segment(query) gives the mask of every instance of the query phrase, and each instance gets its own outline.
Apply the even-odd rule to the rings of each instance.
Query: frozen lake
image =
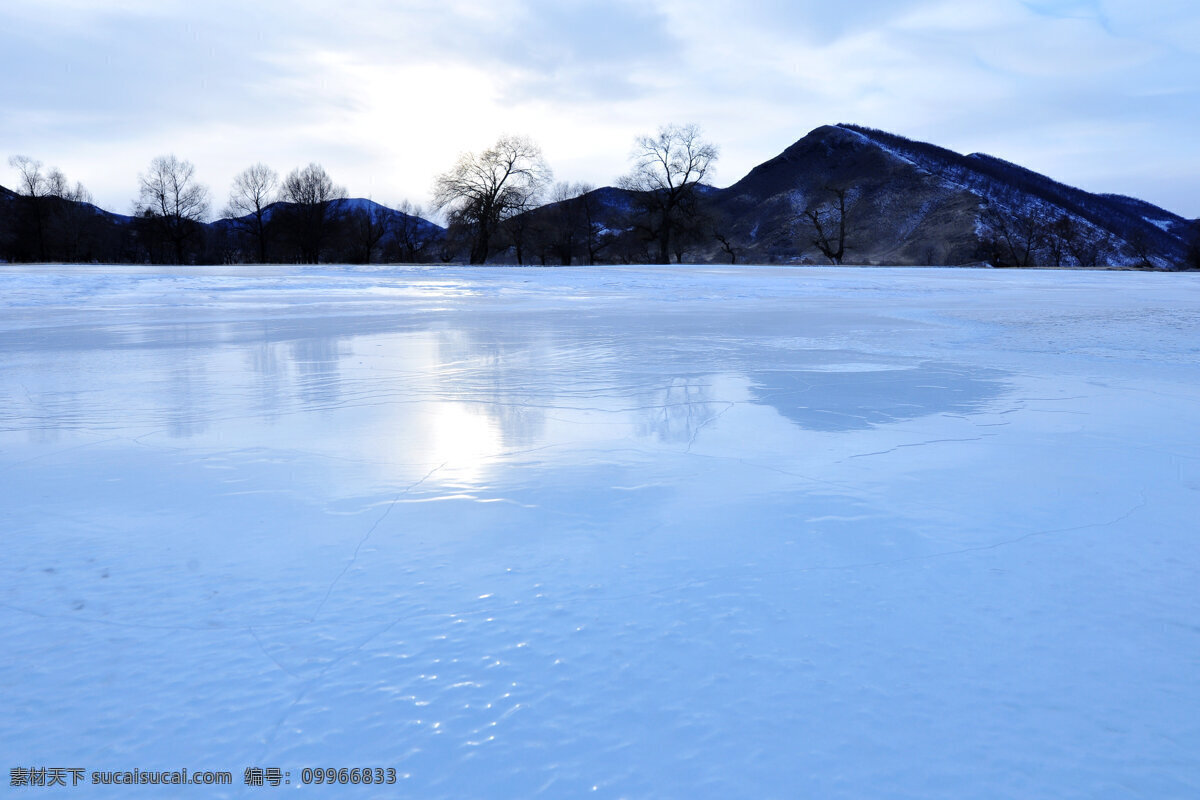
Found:
[[[1200,783],[1200,275],[1089,272],[820,268],[0,268],[0,720],[0,750],[11,767],[230,770],[231,788],[78,787],[70,796],[323,796],[328,790],[299,786],[303,767],[394,767],[398,786],[344,788],[360,797],[1197,798]],[[288,788],[246,788],[245,767],[288,771]]]

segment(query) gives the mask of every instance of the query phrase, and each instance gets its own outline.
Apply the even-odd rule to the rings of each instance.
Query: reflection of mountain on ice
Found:
[[[852,430],[940,413],[969,414],[980,410],[1006,390],[1001,371],[963,366],[926,363],[912,368],[869,370],[854,365],[847,371],[832,369],[787,371],[781,370],[762,370],[751,373],[752,395],[756,401],[773,406],[784,416],[804,429],[823,431]]]

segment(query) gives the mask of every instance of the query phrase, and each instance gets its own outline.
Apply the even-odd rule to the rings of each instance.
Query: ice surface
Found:
[[[289,796],[305,766],[396,767],[400,787],[345,787],[352,797],[1184,798],[1200,796],[1200,281],[1196,275],[917,269],[613,268],[581,269],[0,267],[0,633],[0,750],[12,766],[231,770],[236,785],[226,790],[79,787],[71,796]],[[280,767],[292,773],[289,789],[242,787],[246,766]]]

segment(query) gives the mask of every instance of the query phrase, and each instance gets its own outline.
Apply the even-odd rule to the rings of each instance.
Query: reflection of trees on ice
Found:
[[[273,420],[279,416],[286,396],[287,363],[278,351],[278,344],[269,338],[268,328],[264,324],[262,338],[255,344],[246,348],[246,368],[254,387],[257,398],[256,410],[264,419]]]
[[[716,402],[710,377],[676,377],[671,379],[670,383],[651,398],[639,426],[639,434],[654,434],[660,441],[674,443],[691,443],[701,428],[709,423],[728,405]]]
[[[341,340],[335,337],[297,339],[291,346],[292,357],[297,373],[298,390],[304,406],[311,408],[331,407],[342,399],[340,363],[343,357],[349,355],[349,349],[343,346]]]
[[[504,449],[518,449],[535,446],[542,438],[546,422],[545,404],[551,402],[545,394],[538,394],[531,388],[539,385],[545,377],[534,373],[540,368],[538,358],[554,348],[552,340],[529,338],[516,333],[503,337],[482,337],[469,329],[438,331],[435,344],[439,368],[432,372],[432,391],[438,396],[457,399],[468,404],[488,419],[490,428],[498,432]]]
[[[179,356],[171,366],[165,388],[165,399],[162,404],[168,433],[172,438],[187,438],[203,433],[208,429],[210,413],[203,399],[211,396],[213,383],[208,364],[191,342],[189,328],[185,325],[177,334],[173,344],[180,348]]]

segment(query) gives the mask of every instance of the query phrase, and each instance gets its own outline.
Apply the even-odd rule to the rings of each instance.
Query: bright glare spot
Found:
[[[471,485],[482,483],[486,462],[502,452],[502,444],[498,428],[487,416],[462,403],[435,403],[426,421],[427,439],[424,460],[430,469],[441,467],[437,477]]]

